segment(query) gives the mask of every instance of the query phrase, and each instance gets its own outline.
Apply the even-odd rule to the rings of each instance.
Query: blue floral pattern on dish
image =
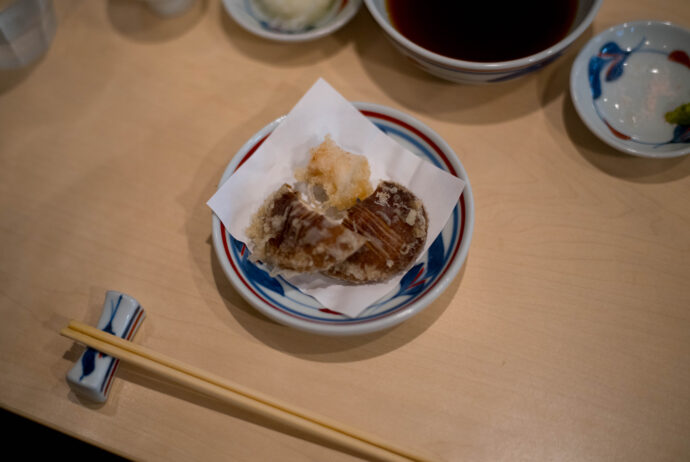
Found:
[[[370,306],[356,318],[351,318],[325,307],[314,298],[303,293],[280,275],[273,276],[262,263],[252,259],[248,248],[244,243],[236,239],[222,226],[223,238],[227,244],[226,251],[230,260],[236,265],[236,269],[256,295],[277,309],[292,316],[314,322],[343,325],[365,322],[385,317],[409,305],[421,297],[437,283],[448,266],[453,261],[464,227],[464,207],[461,199],[453,211],[446,226],[419,261],[403,275],[396,289]],[[435,152],[428,146],[424,140],[399,123],[385,120],[376,120],[375,125],[385,133],[402,143],[408,145],[411,150],[440,168],[447,168]]]
[[[400,287],[397,296],[415,296],[423,292],[429,284],[440,272],[443,266],[444,247],[442,239],[439,237],[433,242],[428,251],[427,262],[426,266],[422,263],[417,264],[410,269],[400,281]]]
[[[249,252],[245,244],[228,234],[232,244],[234,254],[239,257],[237,260],[243,271],[249,279],[255,285],[284,296],[285,293],[282,285],[277,278],[273,277],[266,271],[260,268],[253,262],[249,258]]]
[[[308,300],[297,300],[287,293],[293,286],[281,276],[271,276],[268,271],[262,268],[262,263],[252,261],[246,245],[225,231],[226,237],[231,244],[232,255],[253,288],[263,297],[293,314],[313,320],[322,320],[335,316],[339,319],[329,319],[329,321],[348,322],[353,320],[334,311],[322,307],[311,297],[304,295]],[[358,317],[358,321],[379,317],[397,309],[425,291],[436,279],[441,272],[451,256],[446,252],[447,248],[444,242],[443,235],[439,235],[429,248],[423,261],[415,265],[403,276],[395,293],[389,294],[383,302],[374,304]],[[457,229],[453,226],[452,237],[450,247],[454,246],[456,241]],[[378,309],[392,300],[396,302],[381,313]],[[457,207],[454,211],[452,220],[457,224],[458,212]],[[291,301],[290,305],[296,304],[297,308],[281,302],[286,297]],[[312,315],[308,314],[311,310],[316,310]]]
[[[668,143],[686,143],[690,142],[690,125],[677,125],[674,131],[672,140]]]
[[[673,50],[669,52],[655,49],[643,48],[647,40],[643,37],[639,44],[628,51],[624,50],[614,41],[607,42],[601,47],[598,53],[590,58],[588,68],[588,77],[595,110],[600,119],[615,136],[624,140],[655,147],[677,143],[690,143],[690,125],[676,125],[671,139],[662,143],[648,142],[634,138],[616,129],[606,120],[596,102],[602,96],[602,71],[604,75],[604,82],[613,82],[617,80],[624,74],[625,64],[629,57],[635,53],[640,52],[655,53],[665,55],[671,61],[677,62],[688,67],[688,54],[681,50]]]
[[[348,335],[372,332],[396,325],[423,309],[443,291],[462,266],[466,258],[473,227],[473,201],[470,187],[468,182],[444,227],[413,267],[403,274],[391,291],[369,305],[356,317],[350,317],[329,308],[282,277],[272,274],[270,270],[251,256],[243,242],[233,238],[220,220],[214,214],[213,225],[213,243],[222,267],[232,284],[248,302],[272,320],[307,331],[321,334]],[[440,168],[467,181],[467,175],[452,150],[436,138],[438,136],[413,119],[385,107],[366,103],[353,103],[358,110],[378,128],[411,152]],[[283,118],[279,118],[262,129],[238,153],[225,170],[223,180],[233,173],[263,142]]]
[[[596,100],[601,96],[601,71],[608,65],[605,76],[607,82],[615,81],[623,75],[623,67],[625,62],[632,53],[639,50],[645,42],[644,38],[636,47],[629,51],[622,50],[618,44],[614,42],[609,42],[603,45],[597,55],[591,57],[588,72],[590,85],[592,92],[593,99]]]

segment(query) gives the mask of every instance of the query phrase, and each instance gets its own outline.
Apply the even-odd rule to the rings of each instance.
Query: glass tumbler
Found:
[[[56,31],[56,21],[52,0],[0,0],[0,69],[14,69],[26,66],[35,61],[48,50]]]

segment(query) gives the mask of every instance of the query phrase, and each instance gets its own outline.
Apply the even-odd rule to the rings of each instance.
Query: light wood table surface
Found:
[[[681,461],[690,459],[690,157],[652,161],[619,154],[595,138],[577,116],[568,93],[569,70],[577,52],[594,33],[627,20],[660,19],[690,27],[690,8],[686,0],[605,1],[592,27],[563,58],[534,75],[494,86],[464,86],[441,81],[418,70],[396,52],[364,7],[347,27],[319,42],[282,46],[250,35],[228,18],[219,1],[201,1],[182,18],[158,19],[135,1],[57,0],[58,31],[47,55],[28,68],[0,74],[0,406],[131,459],[158,461],[218,460],[355,461],[358,456],[276,426],[122,364],[107,404],[95,407],[72,394],[64,377],[83,349],[57,333],[71,318],[96,324],[107,288],[121,290],[139,298],[148,314],[135,342],[296,405],[450,461]],[[422,313],[394,329],[361,337],[330,338],[306,334],[269,321],[245,302],[226,279],[211,248],[211,211],[206,205],[232,155],[258,129],[289,110],[320,76],[350,100],[378,103],[407,112],[433,128],[454,148],[469,174],[475,198],[476,222],[469,256],[463,271],[440,297]]]

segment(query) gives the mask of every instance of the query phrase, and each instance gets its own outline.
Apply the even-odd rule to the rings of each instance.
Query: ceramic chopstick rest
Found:
[[[111,388],[113,379],[119,364],[119,359],[104,354],[92,348],[88,347],[73,367],[67,374],[67,380],[71,388],[78,394],[96,402],[105,402]],[[144,310],[137,300],[126,294],[116,291],[107,291],[102,312],[97,328],[106,332],[128,340],[132,338],[145,318]]]

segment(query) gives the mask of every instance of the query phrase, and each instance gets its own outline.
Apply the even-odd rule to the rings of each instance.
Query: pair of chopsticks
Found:
[[[431,461],[430,457],[383,440],[378,437],[311,413],[224,379],[218,376],[178,361],[80,322],[72,320],[69,325],[61,330],[60,334],[88,346],[190,389],[232,405],[240,409],[286,425],[356,452],[382,460],[401,461],[405,460],[420,461]]]

